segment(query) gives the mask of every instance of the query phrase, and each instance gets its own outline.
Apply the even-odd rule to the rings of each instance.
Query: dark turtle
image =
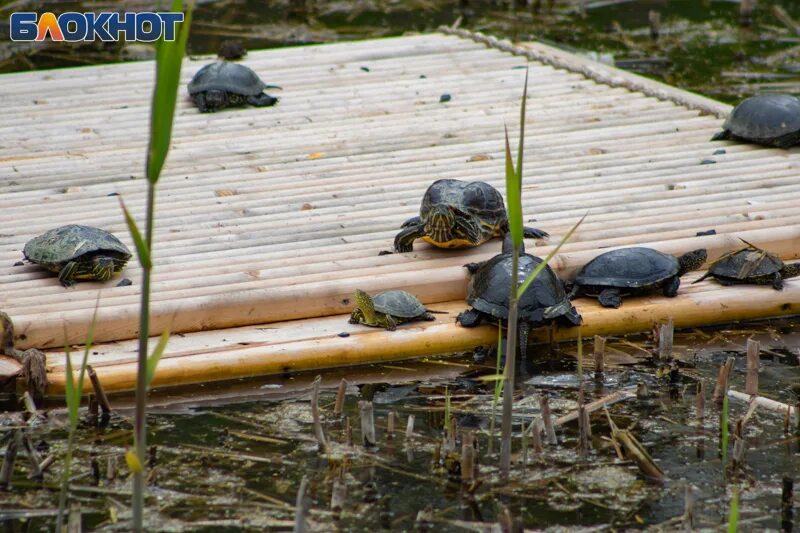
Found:
[[[709,277],[713,277],[722,285],[745,284],[770,285],[777,290],[782,290],[784,279],[800,275],[800,263],[786,265],[776,256],[744,241],[747,246],[739,250],[725,254],[712,263],[707,273],[693,283],[701,281]]]
[[[71,224],[52,229],[26,243],[23,252],[26,259],[58,274],[60,283],[66,287],[73,285],[75,280],[82,279],[109,280],[112,275],[121,271],[131,256],[130,251],[119,239],[109,232],[94,227]]]
[[[204,66],[196,73],[188,85],[188,91],[194,102],[201,112],[212,112],[231,106],[236,106],[248,104],[259,107],[273,105],[279,100],[263,92],[266,89],[280,87],[265,84],[252,69],[240,64],[223,61],[219,61]]]
[[[381,327],[392,331],[396,329],[396,325],[405,322],[420,320],[434,320],[435,318],[420,301],[417,297],[403,290],[391,290],[380,293],[372,297],[362,290],[355,290],[356,307],[350,317],[349,322],[353,324],[361,323],[368,326]]]
[[[468,287],[467,303],[473,308],[458,314],[457,321],[464,327],[474,327],[485,321],[502,325],[508,320],[510,290],[512,271],[511,238],[507,236],[503,244],[503,252],[482,263],[471,263],[464,266],[472,274]],[[581,317],[568,299],[562,282],[549,266],[545,266],[523,295],[518,301],[519,333],[520,357],[525,358],[529,332],[532,328],[556,321],[570,325],[580,325]],[[524,245],[519,256],[518,269],[518,282],[520,285],[535,268],[542,263],[543,259],[524,253]]]
[[[800,100],[794,96],[783,94],[767,94],[753,96],[745,99],[736,106],[726,120],[723,126],[723,130],[712,137],[712,141],[719,140],[735,140],[782,148],[788,148],[800,142]]]
[[[680,283],[680,276],[701,266],[707,258],[706,249],[700,249],[689,252],[677,258],[650,248],[640,247],[630,247],[610,251],[597,256],[583,267],[575,279],[570,298],[575,298],[581,295],[597,296],[600,303],[603,307],[617,308],[622,304],[622,295],[643,293],[661,290],[665,296],[674,297],[677,293]]]
[[[487,183],[479,181],[469,182],[453,179],[442,179],[431,183],[423,198],[420,209],[420,215],[412,218],[403,223],[402,228],[395,238],[394,247],[396,252],[412,252],[414,240],[420,238],[433,245],[443,248],[452,248],[477,246],[495,237],[502,236],[508,232],[508,219],[502,196],[499,191]],[[549,236],[546,232],[533,228],[525,227],[524,231],[525,237],[542,238]]]
[[[15,338],[13,322],[5,312],[0,311],[0,355],[10,356],[22,364],[22,376],[27,384],[29,391],[34,398],[44,397],[48,383],[46,372],[46,355],[38,349],[29,349],[24,352],[15,348],[14,344]]]

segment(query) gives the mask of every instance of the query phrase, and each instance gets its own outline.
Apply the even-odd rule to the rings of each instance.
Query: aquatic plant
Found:
[[[79,369],[77,383],[75,382],[74,371],[69,350],[69,346],[65,344],[65,370],[66,374],[65,387],[65,398],[68,414],[68,436],[66,452],[60,487],[56,531],[62,531],[67,494],[74,448],[74,441],[79,419],[79,412],[85,375],[88,364],[88,356],[93,343],[94,333],[99,305],[99,295],[87,333],[82,361]]]
[[[585,214],[565,235],[559,243],[518,287],[517,276],[511,276],[505,368],[504,377],[503,410],[501,429],[501,472],[507,477],[510,468],[513,395],[517,346],[518,312],[518,300],[547,265],[550,260],[569,239],[586,217]],[[510,233],[512,240],[512,272],[518,272],[520,249],[523,242],[523,227],[521,198],[525,123],[529,70],[526,74],[520,112],[520,128],[516,168],[512,158],[507,126],[505,130],[505,163],[506,199]]]
[[[186,47],[194,2],[190,1],[186,9],[184,21],[178,25],[175,41],[160,40],[157,45],[156,60],[156,77],[151,106],[149,141],[146,163],[147,193],[145,231],[144,238],[120,196],[120,201],[127,224],[136,248],[138,260],[142,268],[142,283],[141,296],[134,432],[134,448],[136,460],[127,457],[129,465],[133,465],[132,529],[141,532],[143,522],[146,452],[146,398],[149,385],[169,336],[168,331],[163,333],[152,355],[148,356],[151,275],[153,266],[151,256],[153,241],[154,215],[157,184],[169,150],[182,61]],[[173,0],[170,11],[177,12],[183,10],[182,0]]]

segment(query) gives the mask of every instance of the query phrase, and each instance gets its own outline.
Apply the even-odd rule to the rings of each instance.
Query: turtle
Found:
[[[0,354],[11,357],[22,364],[22,376],[27,384],[29,391],[34,398],[44,397],[48,383],[46,372],[46,355],[38,349],[30,349],[22,351],[15,348],[15,339],[14,326],[10,317],[4,312],[0,310]]]
[[[414,240],[420,238],[433,245],[442,248],[475,247],[495,237],[500,237],[509,232],[508,219],[503,198],[499,191],[489,184],[481,181],[468,182],[455,179],[440,179],[432,183],[426,191],[421,202],[420,215],[410,218],[402,224],[402,230],[396,235],[394,243],[395,253],[412,252]],[[539,229],[524,227],[524,237],[535,238],[544,238],[549,235]]]
[[[238,106],[248,104],[259,107],[274,105],[279,99],[263,92],[270,88],[281,89],[273,85],[266,85],[253,70],[243,65],[226,61],[218,61],[204,66],[196,73],[188,85],[188,92],[195,104],[201,112],[213,112],[231,106]]]
[[[711,141],[722,140],[734,140],[781,148],[787,148],[800,143],[800,99],[786,94],[763,94],[747,98],[738,104],[729,115],[723,125],[723,130],[712,137]]]
[[[360,323],[368,326],[381,327],[391,331],[395,330],[398,324],[411,321],[422,320],[431,321],[436,319],[420,301],[415,295],[403,290],[390,290],[371,296],[358,288],[355,292],[356,307],[351,314],[349,321],[352,325]]]
[[[79,279],[91,279],[106,281],[122,270],[132,255],[128,248],[114,235],[104,230],[89,226],[71,224],[52,229],[26,242],[23,252],[28,261],[38,264],[51,271],[59,273],[59,280],[64,287],[69,287]]]
[[[711,264],[707,272],[693,283],[699,282],[709,277],[714,277],[721,285],[746,284],[770,285],[777,290],[783,290],[783,279],[800,275],[800,263],[785,264],[775,255],[759,248],[743,240],[746,246],[738,250],[723,255]]]
[[[487,261],[463,265],[471,275],[466,302],[473,307],[461,313],[455,319],[463,327],[474,327],[485,321],[503,326],[508,321],[512,262],[512,242],[509,234],[504,240],[502,252]],[[556,322],[576,326],[581,324],[582,318],[567,297],[564,285],[550,266],[546,265],[518,301],[519,333],[520,354],[522,359],[526,358],[528,336],[532,328]],[[518,265],[518,283],[522,283],[532,271],[544,261],[536,256],[525,253],[523,244],[520,250]]]
[[[622,304],[622,295],[661,291],[666,297],[674,297],[677,293],[680,283],[680,276],[701,266],[707,259],[706,249],[697,249],[676,257],[645,247],[629,247],[608,251],[594,258],[581,269],[574,281],[570,296],[571,300],[582,295],[596,296],[603,307],[617,308]]]

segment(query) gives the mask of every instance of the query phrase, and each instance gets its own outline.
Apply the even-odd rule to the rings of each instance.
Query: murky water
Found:
[[[498,521],[502,505],[527,528],[601,526],[621,529],[662,526],[666,531],[682,527],[686,487],[692,485],[696,526],[714,528],[726,524],[732,487],[742,489],[740,522],[751,529],[781,528],[781,478],[800,474],[800,430],[793,426],[785,431],[783,414],[759,408],[743,430],[746,447],[743,464],[732,466],[733,436],[725,463],[721,462],[719,408],[711,398],[719,366],[729,356],[736,358],[731,389],[744,390],[744,348],[748,335],[762,342],[761,394],[791,405],[798,400],[790,388],[800,384],[800,325],[791,319],[761,323],[747,330],[711,328],[675,334],[676,372],[661,372],[651,356],[652,344],[644,335],[607,340],[605,374],[599,379],[586,359],[585,389],[588,401],[639,388],[639,396],[610,405],[609,413],[617,427],[630,429],[667,476],[664,482],[647,481],[633,462],[618,459],[609,440],[609,424],[602,410],[592,414],[591,452],[583,458],[578,452],[576,423],[572,422],[557,427],[559,444],[536,454],[529,438],[527,452],[523,451],[520,428],[539,414],[538,395],[547,394],[555,418],[574,412],[578,393],[575,343],[564,343],[555,350],[538,346],[534,362],[519,368],[513,467],[510,482],[501,482],[498,475],[499,419],[490,451],[493,383],[480,378],[495,372],[492,357],[476,365],[470,354],[454,359],[376,366],[325,373],[320,404],[328,452],[320,453],[313,432],[309,396],[314,376],[302,375],[155,393],[149,423],[153,448],[148,518],[154,531],[255,531],[292,529],[297,488],[302,476],[308,476],[309,524],[312,531],[434,530],[482,532]],[[130,486],[122,456],[131,437],[126,398],[119,398],[117,411],[105,427],[81,426],[72,495],[84,514],[84,527],[125,531]],[[1,511],[9,531],[46,531],[52,525],[58,491],[41,489],[26,478],[27,464],[20,458],[9,492],[5,492]],[[56,427],[63,417],[53,413],[29,432],[43,454],[64,455],[64,432]],[[477,435],[477,484],[463,483],[459,473],[462,436],[466,430]],[[357,401],[373,401],[377,446],[364,448]],[[335,391],[342,377],[349,381],[343,417],[333,415]],[[702,425],[697,421],[695,389],[700,379],[706,381],[706,414]],[[456,448],[448,451],[443,429],[448,412],[457,422]],[[334,480],[346,487],[343,510],[329,509]],[[746,402],[730,400],[731,426],[748,411]],[[404,437],[410,415],[415,417],[412,439]],[[390,438],[386,420],[393,411],[395,432]],[[57,481],[48,474],[45,480],[55,488]],[[6,414],[5,425],[16,423]]]
[[[236,38],[252,49],[377,37],[435,30],[441,24],[449,25],[460,19],[461,27],[520,40],[537,39],[549,42],[730,103],[750,94],[767,91],[800,92],[800,32],[791,23],[800,20],[800,3],[781,0],[760,0],[749,27],[741,28],[738,2],[727,0],[587,0],[585,14],[580,14],[580,1],[530,0],[530,6],[520,0],[515,11],[508,2],[469,0],[415,0],[303,1],[210,0],[198,3],[189,44],[190,54],[214,54],[223,40]],[[100,63],[152,57],[152,49],[142,44],[96,43],[69,45],[62,43],[11,43],[3,38],[10,10],[42,10],[41,2],[22,1],[0,9],[0,72]],[[108,6],[82,0],[58,2],[57,11],[94,11]],[[155,4],[148,0],[129,1],[116,8],[133,10],[151,8]],[[651,37],[650,12],[659,13],[658,38]],[[790,19],[776,15],[775,6],[782,8]]]

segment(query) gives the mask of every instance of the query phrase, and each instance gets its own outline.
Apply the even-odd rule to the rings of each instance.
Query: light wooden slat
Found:
[[[515,129],[525,59],[456,37],[431,35],[396,39],[250,53],[247,62],[271,82],[284,84],[280,103],[272,108],[238,110],[209,115],[199,114],[184,97],[180,100],[172,151],[159,193],[153,330],[189,331],[343,313],[354,287],[378,290],[400,286],[418,293],[427,303],[463,297],[466,276],[459,265],[494,254],[500,243],[460,252],[439,251],[420,243],[413,254],[378,256],[378,250],[389,249],[400,222],[413,214],[426,186],[436,178],[484,179],[502,188],[502,122]],[[669,97],[725,112],[726,107],[669,90],[658,99],[584,77],[585,71],[532,62],[528,124],[525,215],[556,238],[589,209],[589,219],[553,265],[567,275],[603,247],[647,243],[676,254],[703,244],[716,256],[738,245],[738,234],[791,258],[797,255],[796,152],[708,141],[721,121],[670,101]],[[70,344],[82,340],[100,284],[84,283],[64,291],[52,276],[33,266],[13,267],[25,240],[57,224],[77,222],[104,226],[129,242],[113,191],[124,195],[127,205],[140,217],[144,205],[142,171],[152,64],[144,63],[12,75],[0,78],[0,100],[7,115],[0,132],[11,132],[35,118],[23,136],[0,143],[0,178],[9,191],[0,200],[0,281],[5,289],[0,304],[17,320],[21,346],[61,346],[66,321]],[[132,287],[105,286],[101,300],[100,341],[135,337],[139,271],[132,263],[124,274],[135,281]],[[186,64],[182,78],[186,82],[204,61]],[[693,233],[712,228],[727,234],[699,239]],[[467,162],[476,154],[491,154],[494,160]],[[440,104],[437,97],[446,91],[454,96],[449,104]],[[41,206],[48,216],[35,216],[32,206]],[[699,165],[703,159],[717,159],[716,165]],[[232,196],[216,196],[225,189],[237,192]],[[546,254],[548,244],[534,249]]]

